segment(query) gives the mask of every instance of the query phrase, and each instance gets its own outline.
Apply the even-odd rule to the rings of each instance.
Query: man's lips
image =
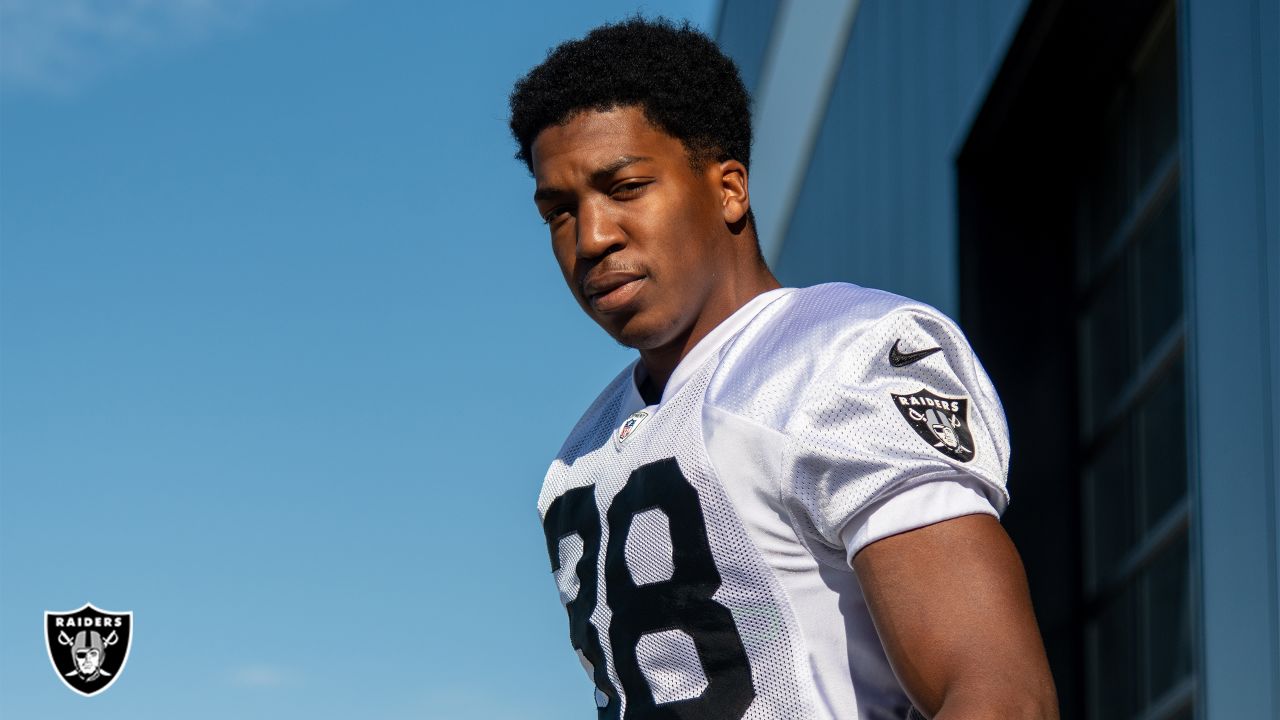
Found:
[[[599,312],[610,312],[622,309],[631,301],[647,279],[646,275],[628,271],[614,271],[588,275],[583,284],[583,295],[592,308]]]

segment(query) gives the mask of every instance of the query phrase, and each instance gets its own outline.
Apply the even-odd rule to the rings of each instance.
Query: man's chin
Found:
[[[628,322],[615,324],[611,323],[600,323],[601,327],[621,346],[641,351],[651,349],[661,344],[655,333],[638,326],[632,318]]]
[[[650,324],[638,322],[639,318],[632,317],[628,322],[614,327],[604,326],[605,331],[620,345],[639,351],[647,351],[659,349],[675,342],[680,333],[674,323],[660,325],[656,327]]]
[[[638,338],[623,334],[618,334],[610,333],[611,337],[621,346],[627,348],[639,351],[645,351],[657,346],[657,344],[651,342],[646,338]]]

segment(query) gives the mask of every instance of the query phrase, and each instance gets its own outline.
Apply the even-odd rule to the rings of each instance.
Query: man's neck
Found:
[[[676,341],[661,348],[640,351],[642,369],[637,387],[645,404],[655,404],[660,400],[667,384],[678,365],[701,340],[715,328],[760,294],[782,286],[767,269],[753,282],[730,295],[727,301],[723,301],[709,313],[704,313],[684,335]]]
[[[664,386],[660,386],[654,381],[653,377],[643,366],[643,361],[642,361],[637,384],[637,389],[643,401],[646,405],[656,405],[661,399]]]

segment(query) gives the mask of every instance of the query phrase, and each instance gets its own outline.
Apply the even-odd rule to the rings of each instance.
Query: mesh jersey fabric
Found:
[[[646,407],[636,388],[634,363],[613,380],[581,418],[548,470],[538,504],[558,589],[569,616],[571,642],[597,687],[596,703],[602,718],[853,718],[902,720],[910,707],[884,656],[848,559],[875,537],[918,526],[911,509],[919,506],[928,523],[985,508],[1001,513],[1009,500],[1004,485],[1009,453],[1005,418],[991,383],[958,328],[933,308],[889,293],[834,282],[810,288],[776,290],[758,297],[710,334],[679,364],[659,404]]]

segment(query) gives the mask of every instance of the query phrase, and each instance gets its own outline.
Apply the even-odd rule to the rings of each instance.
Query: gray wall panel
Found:
[[[754,93],[758,87],[761,71],[766,61],[768,48],[780,0],[722,0],[716,35],[717,43],[738,65],[744,83],[749,91]]]
[[[1280,0],[1260,0],[1259,7],[1258,37],[1260,54],[1259,83],[1261,106],[1259,135],[1262,145],[1261,162],[1264,214],[1262,222],[1264,248],[1269,259],[1268,282],[1270,317],[1270,367],[1271,401],[1270,415],[1272,518],[1273,545],[1271,563],[1274,569],[1273,613],[1280,616],[1280,527],[1280,452],[1280,367]],[[1280,631],[1273,639],[1273,657],[1277,658],[1273,691],[1275,697],[1274,706],[1280,709]]]
[[[964,131],[970,111],[979,101],[1026,6],[1026,0],[981,0],[969,3],[938,3],[925,0],[865,0],[859,12],[776,269],[784,284],[803,285],[837,279],[889,290],[924,300],[953,315],[957,310],[952,144]]]
[[[1185,122],[1182,139],[1190,158],[1186,197],[1190,298],[1189,353],[1192,394],[1190,408],[1197,455],[1194,459],[1202,622],[1202,716],[1207,718],[1280,717],[1280,576],[1277,558],[1276,382],[1276,315],[1280,313],[1274,294],[1277,240],[1272,220],[1276,203],[1274,142],[1280,121],[1274,112],[1276,85],[1274,20],[1277,0],[1257,0],[1225,7],[1209,0],[1182,0],[1182,58]]]

